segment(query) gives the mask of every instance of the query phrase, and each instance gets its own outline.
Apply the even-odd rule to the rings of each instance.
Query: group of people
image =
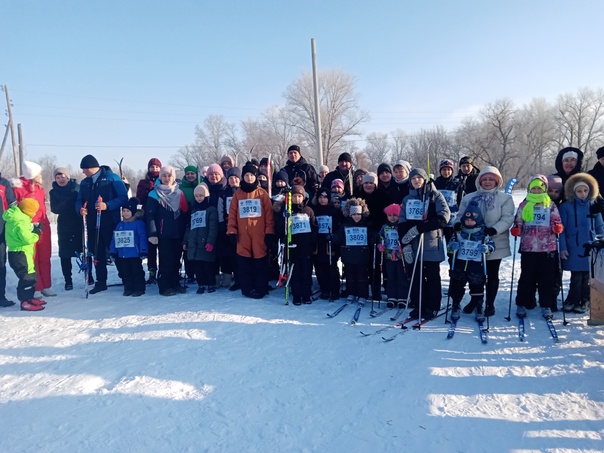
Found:
[[[564,148],[559,152],[554,176],[535,175],[529,182],[527,196],[516,211],[512,196],[503,190],[504,181],[497,167],[476,168],[471,157],[460,158],[457,172],[452,159],[440,160],[437,178],[403,160],[379,165],[376,172],[353,168],[352,155],[342,152],[333,171],[323,165],[318,172],[303,157],[299,146],[291,145],[285,166],[275,172],[268,158],[248,161],[240,170],[229,155],[201,170],[193,165],[185,167],[183,180],[177,181],[175,169],[154,157],[148,161],[146,177],[135,186],[136,197],[129,197],[131,189],[125,180],[89,154],[79,163],[85,178],[78,185],[66,168],[55,168],[53,186],[49,194],[51,211],[57,214],[59,254],[66,292],[73,289],[72,258],[77,257],[91,295],[107,290],[107,265],[113,261],[124,285],[123,296],[138,297],[146,293],[147,285],[156,283],[161,296],[171,296],[188,291],[179,274],[183,261],[187,283],[197,283],[197,294],[211,293],[222,287],[240,291],[244,297],[259,299],[268,294],[270,279],[288,285],[294,306],[312,303],[312,275],[314,270],[322,299],[334,300],[344,297],[363,305],[368,299],[381,300],[384,287],[389,308],[410,307],[412,317],[431,319],[441,308],[440,264],[449,259],[452,319],[459,318],[467,284],[471,300],[462,310],[480,319],[494,314],[501,260],[511,255],[509,235],[520,238],[521,269],[516,299],[518,317],[539,304],[546,318],[558,309],[556,302],[562,269],[571,271],[571,284],[563,309],[583,313],[589,304],[589,265],[582,246],[604,232],[601,212],[604,206],[597,187],[604,176],[604,147],[597,150],[599,160],[591,174],[581,172],[583,153],[577,148]],[[0,307],[14,304],[5,298],[7,245],[9,263],[19,279],[17,294],[23,310],[36,311],[44,309],[44,297],[55,297],[50,276],[50,230],[39,164],[25,161],[21,178],[11,181],[0,178],[3,220],[0,224]],[[341,289],[340,260],[345,284]],[[147,278],[142,264],[147,259]]]

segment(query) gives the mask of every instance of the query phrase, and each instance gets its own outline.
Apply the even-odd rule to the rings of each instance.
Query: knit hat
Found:
[[[418,176],[422,177],[425,181],[429,180],[428,176],[425,170],[420,168],[414,168],[410,171],[409,175],[409,179],[410,181],[413,177]]]
[[[171,165],[167,165],[167,166],[162,167],[160,171],[160,176],[167,173],[170,174],[175,178],[176,178],[176,173],[175,169]]]
[[[329,199],[330,199],[331,195],[331,193],[325,188],[320,188],[317,192],[316,194],[317,198],[320,197],[325,197]]]
[[[394,164],[393,168],[400,166],[406,169],[408,173],[411,169],[411,165],[408,161],[404,160],[399,160]]]
[[[250,164],[255,166],[258,167],[259,167],[259,163],[258,159],[257,159],[253,157],[247,162],[246,163],[246,164]]]
[[[219,161],[219,164],[222,168],[223,163],[228,161],[229,162],[230,162],[232,168],[234,165],[234,160],[231,156],[227,155],[225,155],[221,157]]]
[[[554,190],[559,191],[563,189],[563,185],[561,176],[551,174],[553,175],[551,175],[547,176],[548,186],[548,188]]]
[[[377,184],[378,179],[377,175],[373,172],[367,172],[363,177],[362,184],[369,183]]]
[[[185,167],[184,170],[185,173],[189,172],[193,172],[196,174],[198,174],[198,170],[197,166],[191,165],[189,165]]]
[[[20,210],[25,214],[32,218],[34,217],[36,213],[39,209],[39,205],[38,201],[32,198],[24,198],[18,205]]]
[[[465,211],[460,218],[460,222],[467,227],[472,227],[483,225],[484,221],[482,213],[478,203],[473,200],[467,206]],[[465,222],[469,219],[474,220],[475,225],[468,226]]]
[[[209,164],[206,175],[207,174],[212,173],[217,173],[220,175],[221,179],[224,177],[224,173],[220,165],[215,163],[214,163],[210,165]]]
[[[540,187],[544,192],[547,192],[547,179],[544,175],[538,174],[532,177],[529,183],[528,188],[529,192],[532,188],[536,187]]]
[[[590,189],[589,185],[583,180],[581,180],[574,184],[573,189],[573,193],[578,187],[582,186],[586,187],[589,189]]]
[[[384,209],[385,214],[388,215],[393,214],[399,217],[401,209],[401,205],[394,203],[392,204],[391,204]]]
[[[81,161],[80,166],[81,169],[98,168],[100,167],[99,163],[95,157],[89,154],[89,155],[84,156]]]
[[[362,168],[360,168],[354,171],[353,178],[356,182],[356,180],[359,175],[363,175],[364,176],[367,172],[367,170]]]
[[[306,194],[306,193],[303,186],[299,185],[294,185],[291,190],[292,195],[295,194],[301,194],[304,198]]]
[[[344,189],[344,182],[340,179],[334,179],[331,184],[331,188],[335,187],[339,187],[343,189]]]
[[[604,157],[604,147],[600,147],[596,152],[596,155],[598,159]]]
[[[138,206],[140,202],[137,197],[133,197],[128,200],[128,201],[121,205],[122,209],[128,209],[131,213],[133,216],[138,210]]]
[[[251,173],[255,176],[259,175],[258,174],[258,170],[257,167],[252,164],[248,163],[242,168],[241,174],[242,172],[242,177],[245,176],[246,173]]]
[[[476,181],[476,185],[478,189],[481,180],[485,175],[489,174],[496,177],[498,181],[499,186],[502,182],[502,178],[501,174],[497,168],[493,166],[485,166],[480,172],[478,177]]]
[[[342,161],[348,162],[352,164],[352,156],[347,152],[343,152],[345,153],[341,153],[338,158],[338,163]]]
[[[454,169],[454,162],[448,159],[444,159],[440,161],[439,166],[439,171],[443,168],[451,168],[453,171]]]
[[[392,170],[389,164],[385,163],[382,163],[378,166],[377,171],[377,175],[379,175],[384,172],[388,172],[388,173],[392,174]]]
[[[297,145],[292,145],[288,148],[287,152],[289,153],[291,151],[295,151],[300,152],[300,147]]]
[[[202,182],[195,187],[194,191],[194,195],[201,194],[205,197],[209,197],[210,194],[208,186],[206,184]]]
[[[460,159],[459,164],[459,166],[461,166],[465,164],[469,164],[472,165],[473,163],[473,158],[469,156],[464,156]]]
[[[571,158],[576,159],[578,158],[578,154],[576,151],[570,150],[568,151],[567,151],[562,155],[562,159]]]
[[[69,180],[70,176],[70,173],[68,169],[64,167],[57,167],[53,172],[53,177],[55,177],[55,179],[58,174],[62,174],[65,175]]]
[[[319,168],[318,173],[327,172],[329,172],[329,167],[325,165],[321,165]]]
[[[162,165],[158,158],[151,158],[148,163],[147,168],[148,169],[152,166],[154,165],[160,167],[161,169]]]
[[[285,170],[281,170],[274,175],[273,179],[273,183],[274,183],[279,180],[280,180],[284,181],[288,186],[289,177],[286,171]]]
[[[25,178],[30,180],[33,179],[40,174],[42,170],[41,166],[34,162],[28,161],[24,161],[22,165],[22,176]]]
[[[268,166],[269,161],[268,157],[264,157],[260,159],[259,166]]]
[[[240,179],[241,179],[241,169],[237,167],[232,167],[227,171],[226,176],[227,179],[231,177],[232,176],[234,176]]]

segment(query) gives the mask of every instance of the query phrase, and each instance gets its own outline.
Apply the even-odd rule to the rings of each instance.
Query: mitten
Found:
[[[560,223],[557,223],[553,225],[553,232],[557,235],[562,234],[564,230],[564,226]]]
[[[448,244],[448,249],[452,251],[456,251],[459,250],[459,243],[457,242],[452,242]]]
[[[416,226],[415,226],[410,229],[406,233],[401,240],[402,245],[406,245],[408,244],[419,234],[418,230]]]
[[[210,243],[206,243],[205,248],[206,252],[211,253],[213,251],[214,245]]]
[[[512,235],[512,236],[516,237],[520,236],[521,232],[521,229],[517,226],[513,226],[510,231]]]
[[[33,224],[32,231],[34,233],[38,235],[40,235],[43,230],[43,225],[41,224]]]
[[[490,236],[494,236],[498,234],[496,229],[492,228],[493,227],[489,227],[485,229],[485,231],[486,235]]]
[[[406,245],[403,249],[403,254],[405,262],[409,264],[412,264],[414,260],[413,251],[413,249],[411,245]]]
[[[481,253],[486,254],[490,253],[489,247],[485,244],[482,244],[480,248],[481,252]]]
[[[385,245],[383,244],[379,244],[377,247],[379,251],[383,253],[385,250]]]
[[[453,227],[454,231],[458,232],[461,231],[462,227],[461,223],[455,223]]]
[[[158,244],[158,237],[156,236],[151,236],[153,237],[149,237],[148,240],[151,244],[156,245]]]

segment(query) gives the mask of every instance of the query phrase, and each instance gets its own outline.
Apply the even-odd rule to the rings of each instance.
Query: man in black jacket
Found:
[[[306,161],[301,155],[299,145],[293,145],[288,148],[288,160],[282,169],[288,174],[289,182],[289,187],[298,184],[304,186],[305,190],[308,194],[311,201],[318,187],[318,181],[316,172],[313,166]]]
[[[353,179],[354,171],[352,167],[352,158],[350,154],[344,151],[338,158],[338,165],[335,170],[328,173],[325,177],[321,186],[323,188],[330,190],[333,181],[340,178],[344,183],[344,189],[346,197],[349,198],[353,195],[354,187],[354,183]]]

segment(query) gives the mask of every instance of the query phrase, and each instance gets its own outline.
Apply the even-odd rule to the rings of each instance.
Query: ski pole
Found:
[[[514,276],[515,264],[517,244],[517,236],[514,236],[514,243],[513,247],[514,249],[513,254],[512,271],[511,275],[510,294],[508,313],[508,316],[505,318],[508,322],[511,321],[511,309],[513,292]]]
[[[447,304],[445,314],[445,324],[450,323],[448,319],[448,314],[450,306],[450,297],[451,285],[452,273],[454,269],[456,256],[456,250],[454,250],[451,262],[449,285],[449,287],[447,297]],[[455,234],[456,239],[457,241],[457,234]]]
[[[424,253],[424,234],[423,231],[420,235],[419,241],[420,245],[417,249],[421,248],[422,251],[420,257],[420,263],[419,286],[419,316],[420,322],[418,326],[417,325],[417,330],[421,330],[422,309],[423,295],[423,275]]]
[[[485,302],[486,300],[486,291],[488,287],[488,277],[486,259],[486,252],[482,252],[483,261],[484,281],[484,286]],[[490,316],[486,316],[487,324],[486,331],[488,332],[490,327],[490,323],[489,322]],[[483,246],[486,238],[486,235],[484,239],[483,237]]]
[[[421,248],[422,241],[418,245],[418,247],[413,265],[412,273],[408,291],[407,299],[407,303],[404,310],[403,315],[404,313],[403,319],[406,318],[406,313],[410,307],[411,303],[411,294],[413,286],[415,274]],[[400,327],[405,330],[407,328],[404,324]]]
[[[97,199],[96,206],[97,213],[96,222],[96,233],[95,252],[94,259],[93,260],[94,264],[98,264],[98,255],[99,241],[100,233],[101,213],[100,204],[101,204],[103,200],[101,196],[99,195]],[[97,279],[98,277],[98,272],[97,274]]]
[[[560,287],[563,318],[563,324],[565,327],[569,323],[566,318],[566,314],[564,310],[564,299],[563,278],[563,274],[562,263],[560,253],[560,239],[559,234],[556,234],[557,246],[558,259],[559,269]]]

